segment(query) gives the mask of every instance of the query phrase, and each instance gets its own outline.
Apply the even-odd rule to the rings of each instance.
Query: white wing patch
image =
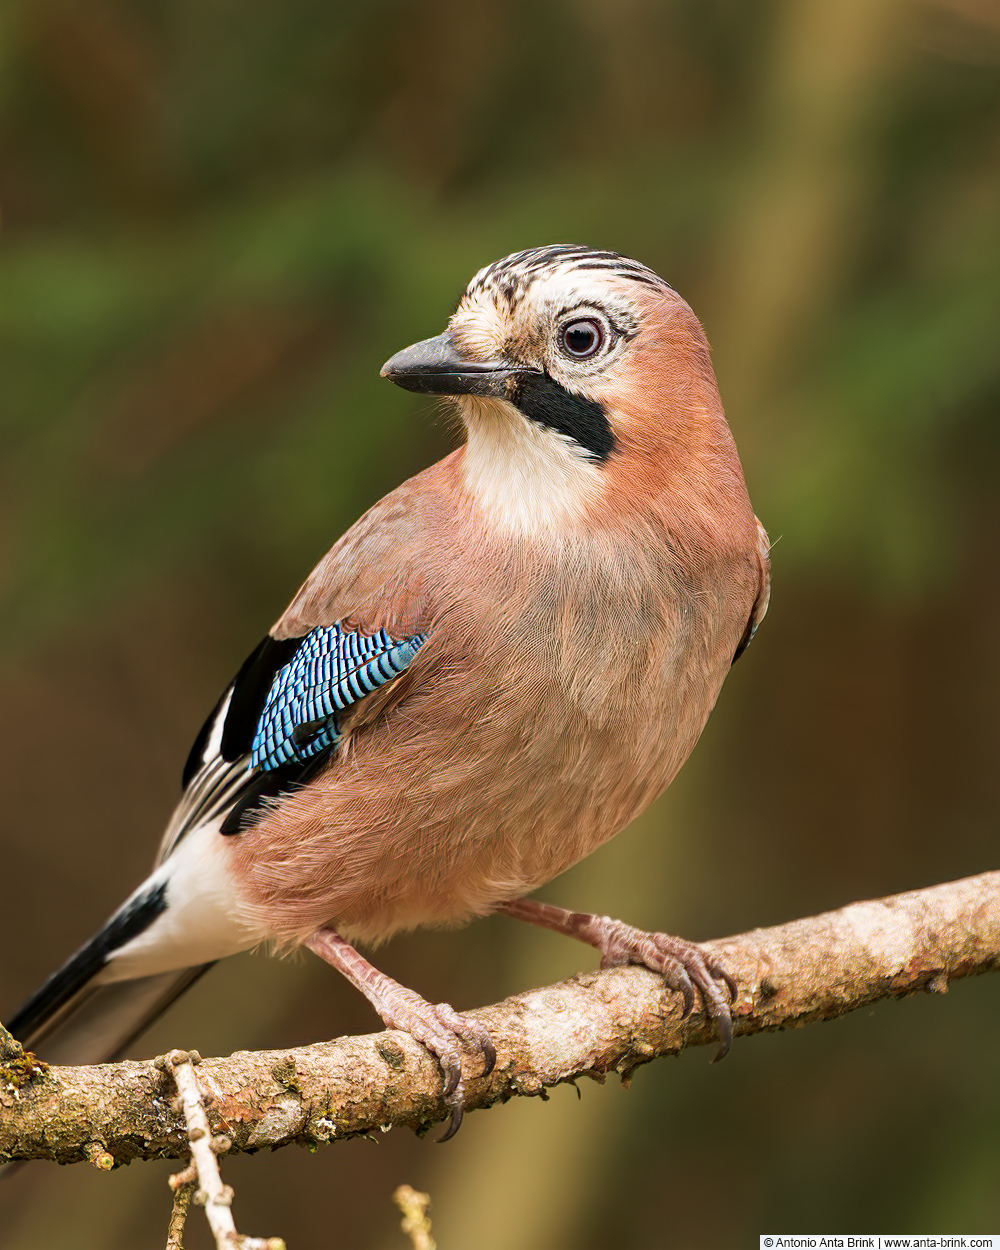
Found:
[[[225,760],[221,754],[222,734],[233,695],[231,688],[218,707],[203,749],[201,766],[191,779],[171,817],[163,837],[156,862],[161,864],[172,854],[179,843],[192,830],[211,821],[217,827],[252,776],[249,754],[231,762]]]

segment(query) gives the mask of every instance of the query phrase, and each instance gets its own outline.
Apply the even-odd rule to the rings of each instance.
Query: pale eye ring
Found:
[[[564,353],[574,359],[586,359],[597,354],[605,344],[605,331],[601,322],[593,318],[580,318],[567,323],[559,330],[559,344]]]

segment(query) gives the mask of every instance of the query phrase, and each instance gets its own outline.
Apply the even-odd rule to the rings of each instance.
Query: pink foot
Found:
[[[691,1013],[695,1002],[695,986],[700,994],[706,1013],[714,1023],[720,1040],[720,1046],[712,1062],[717,1062],[729,1052],[733,1036],[731,1006],[738,994],[736,983],[726,970],[694,943],[663,933],[646,932],[609,917],[597,917],[602,929],[602,940],[599,945],[602,968],[638,964],[660,974],[668,986],[682,994],[684,1001],[684,1017]]]
[[[528,899],[517,899],[503,904],[497,909],[512,916],[574,937],[596,948],[601,953],[601,966],[605,968],[633,964],[644,966],[661,975],[667,985],[683,995],[685,1017],[695,1005],[695,988],[700,994],[706,1013],[713,1022],[720,1039],[720,1047],[713,1061],[718,1061],[729,1052],[733,1036],[731,1007],[739,990],[730,974],[696,944],[662,933],[647,932],[606,916],[571,911]]]
[[[444,1102],[450,1114],[448,1129],[438,1141],[444,1142],[455,1135],[463,1119],[465,1090],[461,1061],[461,1045],[480,1054],[483,1062],[482,1076],[489,1075],[496,1063],[496,1052],[487,1030],[477,1022],[457,1012],[447,1003],[433,1004],[376,969],[332,929],[322,929],[313,934],[305,945],[345,975],[368,999],[387,1026],[408,1033],[434,1056],[442,1070]]]
[[[443,1142],[455,1135],[463,1120],[465,1091],[459,1043],[482,1056],[484,1077],[492,1071],[496,1061],[496,1052],[487,1030],[476,1021],[457,1012],[447,1003],[432,1004],[402,986],[398,986],[381,1007],[375,1005],[386,1025],[408,1033],[428,1049],[438,1062],[444,1078],[444,1098],[451,1114],[448,1128],[439,1141]]]

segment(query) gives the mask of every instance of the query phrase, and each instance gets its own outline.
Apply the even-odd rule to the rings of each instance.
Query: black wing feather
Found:
[[[263,712],[268,693],[277,672],[289,663],[303,641],[302,637],[277,640],[268,634],[246,660],[232,684],[233,693],[222,735],[221,754],[228,763],[250,753],[257,726]]]
[[[169,854],[190,829],[211,820],[221,818],[220,832],[227,835],[241,834],[264,811],[268,801],[310,780],[329,759],[330,751],[324,751],[302,764],[290,763],[269,772],[250,768],[251,745],[276,673],[290,662],[303,641],[303,637],[276,639],[268,635],[257,645],[221,697],[196,738],[183,772],[184,794],[164,838],[160,859]],[[210,750],[211,739],[218,734],[218,752]],[[219,717],[225,718],[219,734]]]

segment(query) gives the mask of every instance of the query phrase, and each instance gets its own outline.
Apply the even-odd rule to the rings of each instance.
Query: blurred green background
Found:
[[[996,866],[1000,439],[1000,10],[994,0],[523,0],[482,6],[456,0],[10,0],[0,10],[0,783],[4,932],[0,1009],[7,1012],[117,905],[148,867],[190,741],[224,684],[328,543],[377,497],[453,444],[435,408],[378,380],[379,364],[402,345],[437,332],[470,273],[509,250],[552,241],[584,242],[639,256],[681,290],[704,321],[756,508],[775,539],[772,613],[728,684],[699,749],[669,794],[621,838],[545,890],[545,898],[699,938],[734,932]],[[717,1068],[702,1051],[643,1069],[627,1092],[608,1083],[473,1115],[447,1148],[400,1133],[308,1154],[295,1150],[227,1162],[241,1230],[285,1236],[291,1249],[405,1250],[390,1192],[403,1180],[431,1192],[440,1250],[674,1250],[755,1246],[762,1231],[1000,1232],[999,984],[987,978],[803,1031],[746,1040]],[[246,956],[216,969],[138,1048],[146,1056],[178,1044],[212,1052],[290,1045],[377,1026],[365,1002],[319,962]],[[165,1163],[121,1170],[29,1168],[0,1227],[0,1244],[13,1250],[162,1246],[169,1207]],[[494,918],[458,933],[413,935],[384,949],[381,966],[428,995],[467,1008],[593,965],[587,950]],[[188,1244],[209,1244],[196,1215]]]

